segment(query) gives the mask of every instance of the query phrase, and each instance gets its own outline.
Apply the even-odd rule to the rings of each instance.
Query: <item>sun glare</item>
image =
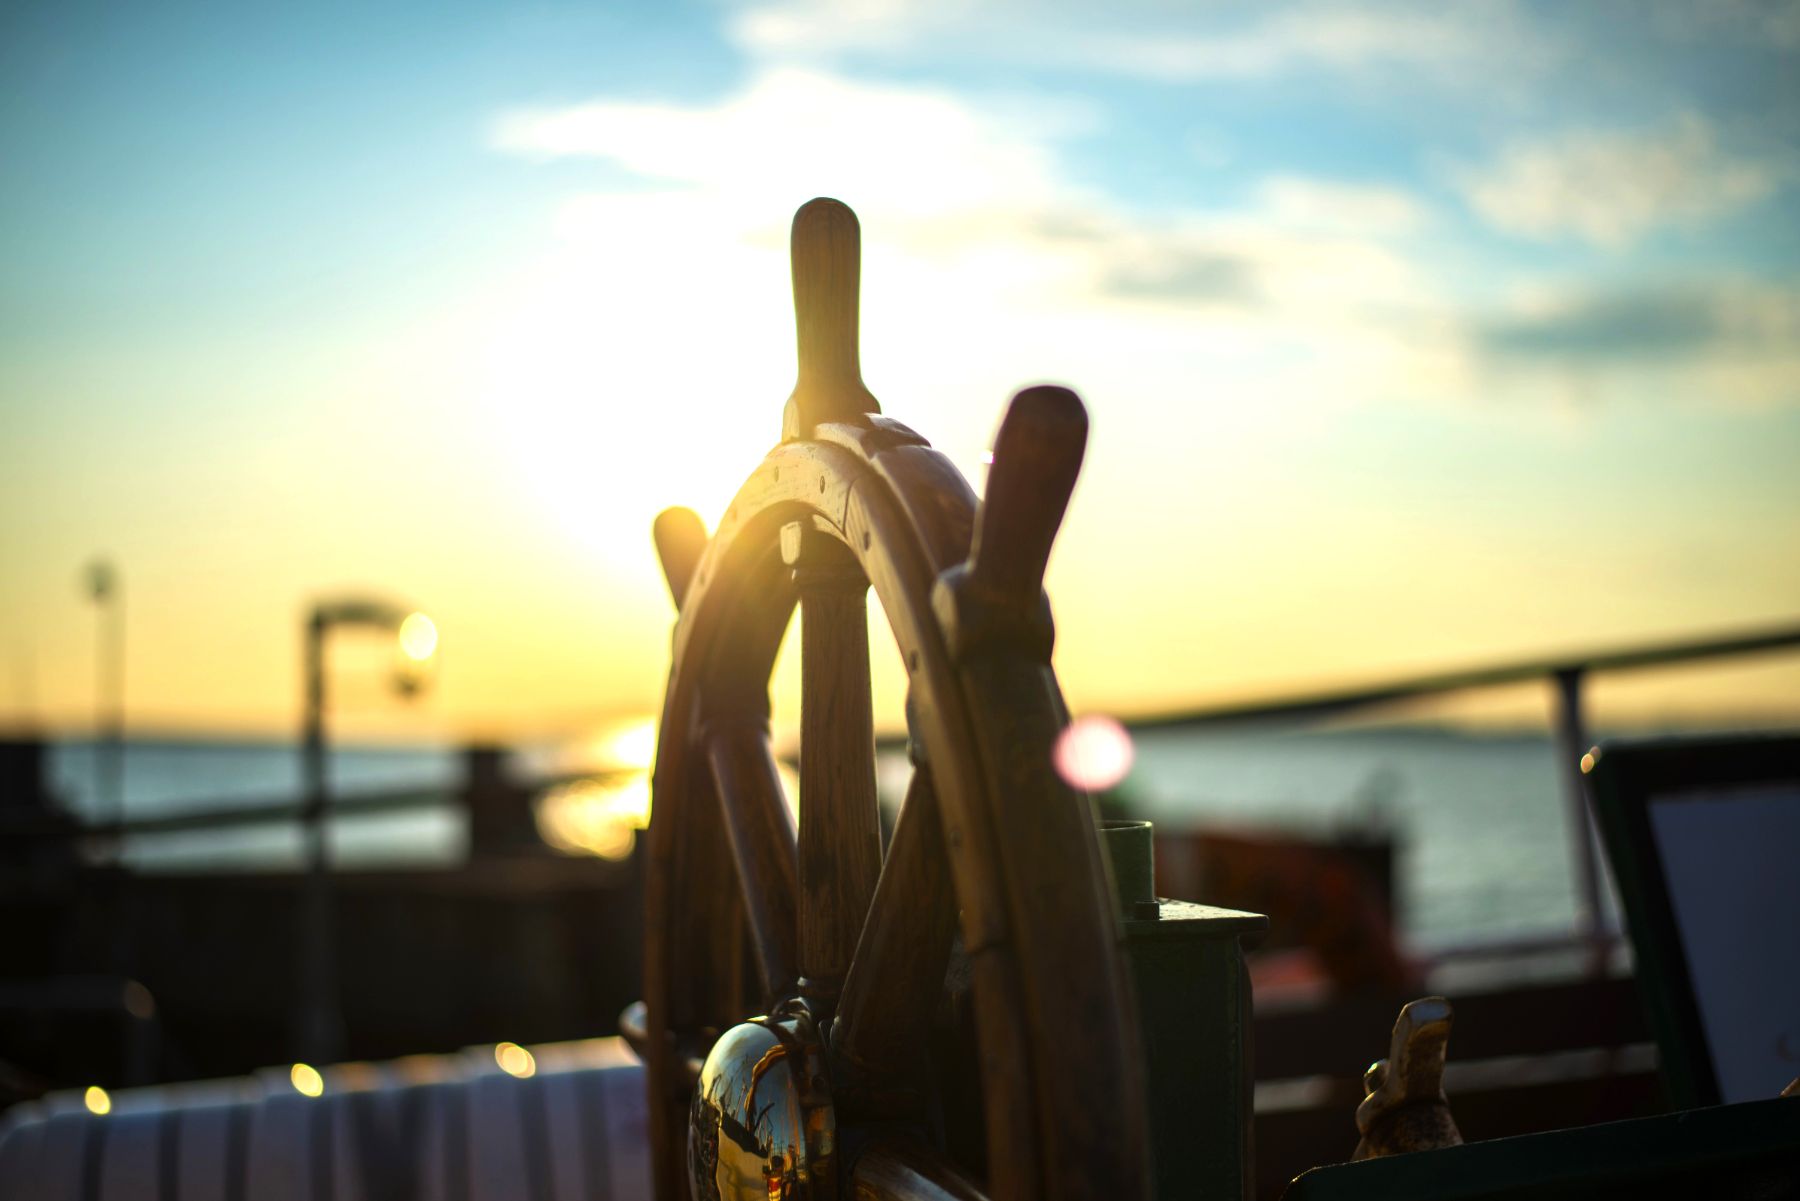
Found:
[[[782,403],[793,379],[792,334],[780,305],[788,265],[778,246],[745,243],[736,229],[718,230],[714,209],[610,199],[598,211],[564,214],[557,255],[522,276],[483,332],[487,399],[497,417],[498,451],[513,457],[520,482],[555,529],[592,553],[655,574],[646,538],[653,515],[672,504],[687,505],[714,519],[780,432]],[[596,446],[630,447],[630,452],[607,454],[605,471],[593,469]],[[678,310],[685,320],[670,323],[654,315]],[[705,330],[704,353],[696,353],[695,330]]]
[[[645,719],[617,729],[607,736],[601,749],[601,754],[609,766],[647,771],[654,765],[658,730],[656,720]]]
[[[648,825],[650,804],[650,778],[647,771],[636,771],[620,783],[595,779],[575,781],[546,792],[536,804],[536,820],[540,834],[551,847],[565,854],[588,855],[615,861],[627,859],[636,843],[636,832]]]

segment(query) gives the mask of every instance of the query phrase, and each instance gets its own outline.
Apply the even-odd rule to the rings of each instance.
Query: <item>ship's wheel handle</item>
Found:
[[[881,406],[862,381],[859,349],[860,223],[851,208],[836,199],[816,198],[800,208],[793,221],[790,244],[798,364],[796,385],[784,409],[783,440],[809,439],[821,422],[853,420],[860,415],[881,413]]]

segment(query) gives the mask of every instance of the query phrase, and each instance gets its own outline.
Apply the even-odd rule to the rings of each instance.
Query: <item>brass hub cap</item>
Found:
[[[821,1199],[835,1197],[836,1124],[826,1069],[826,1056],[816,1023],[803,1001],[793,999],[767,1017],[753,1019],[729,1029],[715,1042],[702,1068],[690,1113],[687,1162],[692,1196],[698,1201]]]

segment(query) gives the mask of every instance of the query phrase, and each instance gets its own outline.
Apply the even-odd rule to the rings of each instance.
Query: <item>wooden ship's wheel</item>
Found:
[[[1088,425],[1080,400],[1064,388],[1036,387],[1016,395],[1001,425],[982,502],[945,457],[881,410],[861,381],[857,345],[858,223],[847,206],[821,198],[798,210],[791,238],[800,374],[784,415],[782,441],[750,475],[709,540],[696,516],[678,508],[658,517],[655,538],[679,612],[655,769],[646,881],[646,1000],[623,1023],[648,1063],[653,1164],[658,1198],[1144,1198],[1149,1185],[1143,1070],[1110,890],[1089,800],[1057,777],[1051,749],[1067,718],[1049,661],[1054,631],[1041,577],[1080,465]],[[884,859],[877,807],[865,600],[872,586],[906,664],[913,775]],[[769,744],[769,674],[796,603],[803,615],[799,827],[790,816]],[[973,1027],[971,1052],[935,1056],[950,1011]],[[981,1113],[975,1132],[956,1128],[965,1113]]]

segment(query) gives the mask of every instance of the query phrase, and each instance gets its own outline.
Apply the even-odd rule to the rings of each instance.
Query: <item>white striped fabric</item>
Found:
[[[387,1064],[345,1064],[324,1070],[324,1095],[314,1098],[295,1091],[286,1069],[270,1069],[254,1078],[121,1091],[104,1117],[86,1112],[79,1093],[59,1094],[11,1110],[0,1123],[0,1201],[474,1201],[635,1201],[650,1194],[642,1067],[618,1039],[533,1046],[534,1072],[522,1078],[500,1071],[491,1045],[448,1056],[412,1057]]]
[[[174,1115],[160,1110],[122,1113],[108,1124],[100,1159],[100,1196],[117,1201],[159,1201],[163,1128],[166,1121],[173,1123]]]

